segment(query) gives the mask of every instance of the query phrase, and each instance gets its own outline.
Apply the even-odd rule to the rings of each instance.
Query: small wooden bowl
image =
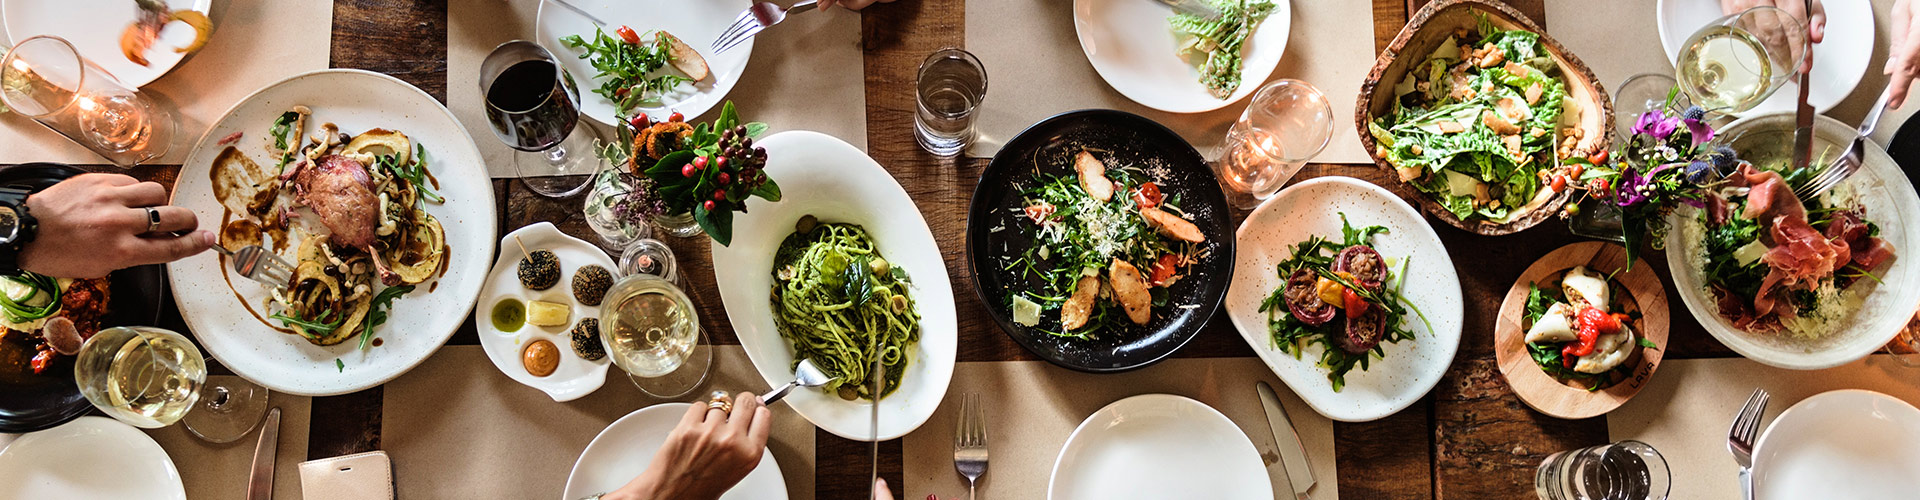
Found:
[[[1625,249],[1617,244],[1598,242],[1583,242],[1565,246],[1551,252],[1527,268],[1511,287],[1502,303],[1495,331],[1495,349],[1499,370],[1515,393],[1529,406],[1551,416],[1567,419],[1582,419],[1604,414],[1616,408],[1638,393],[1651,378],[1668,346],[1669,316],[1668,302],[1660,280],[1644,259],[1636,260],[1631,270],[1613,278],[1632,299],[1622,304],[1629,310],[1637,309],[1643,316],[1629,325],[1637,334],[1654,342],[1659,348],[1638,347],[1625,363],[1632,368],[1630,377],[1598,391],[1590,391],[1579,383],[1561,381],[1543,371],[1528,354],[1525,344],[1525,304],[1532,284],[1556,282],[1567,270],[1582,264],[1604,275],[1626,266]]]
[[[1592,71],[1541,28],[1516,11],[1502,3],[1482,0],[1436,0],[1423,7],[1381,53],[1359,92],[1354,121],[1362,144],[1391,181],[1385,186],[1403,198],[1422,207],[1428,213],[1456,227],[1482,235],[1505,235],[1532,227],[1559,212],[1570,197],[1571,190],[1564,190],[1549,203],[1530,213],[1504,224],[1460,220],[1430,195],[1399,179],[1392,165],[1378,155],[1377,145],[1368,127],[1376,116],[1388,112],[1395,97],[1393,88],[1406,74],[1409,66],[1420,63],[1459,28],[1475,30],[1482,14],[1497,28],[1524,30],[1540,34],[1540,41],[1560,68],[1560,75],[1568,84],[1568,96],[1575,105],[1564,112],[1578,116],[1577,127],[1584,132],[1578,145],[1585,151],[1599,151],[1608,148],[1608,134],[1613,126],[1610,100]]]

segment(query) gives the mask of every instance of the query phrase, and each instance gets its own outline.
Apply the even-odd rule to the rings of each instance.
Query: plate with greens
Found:
[[[1132,0],[1074,0],[1074,22],[1078,39],[1091,64],[1105,81],[1124,96],[1147,107],[1175,113],[1197,113],[1218,109],[1240,100],[1255,91],[1271,75],[1286,49],[1291,25],[1290,0],[1200,0],[1222,13],[1218,18],[1206,19],[1178,13],[1163,3]]]
[[[1122,371],[1145,366],[1166,357],[1190,340],[1214,314],[1234,268],[1230,213],[1210,169],[1193,148],[1168,129],[1146,118],[1113,110],[1082,110],[1062,114],[1033,125],[1006,144],[983,174],[969,206],[966,249],[977,292],[1001,328],[1028,350],[1061,366],[1091,372]]]
[[[579,92],[580,112],[604,124],[618,124],[642,112],[661,122],[671,113],[680,112],[690,121],[720,104],[744,73],[755,42],[751,38],[723,53],[712,53],[710,45],[750,3],[745,0],[724,0],[689,2],[662,0],[568,0],[610,24],[602,28],[578,12],[552,2],[541,2],[536,21],[536,41],[558,57]]]
[[[1302,399],[1323,415],[1339,421],[1370,421],[1390,415],[1417,401],[1437,383],[1451,363],[1460,340],[1463,301],[1459,281],[1445,247],[1419,212],[1383,188],[1349,177],[1323,177],[1292,185],[1254,210],[1237,230],[1238,258],[1224,305],[1231,321],[1247,343]]]

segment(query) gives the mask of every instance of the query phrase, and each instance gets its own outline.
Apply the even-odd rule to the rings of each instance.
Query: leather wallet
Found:
[[[303,498],[307,500],[391,500],[395,498],[391,465],[388,455],[383,451],[369,452],[304,462],[299,465]]]

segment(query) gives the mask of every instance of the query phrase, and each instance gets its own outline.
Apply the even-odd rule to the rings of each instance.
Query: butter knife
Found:
[[[868,485],[869,489],[878,484],[878,450],[880,442],[878,438],[878,429],[879,407],[885,379],[885,366],[882,357],[876,355],[870,371],[872,388],[870,394],[873,398],[871,405],[871,436],[870,434],[872,466],[870,478]],[[877,496],[877,491],[869,496]]]
[[[281,421],[281,411],[276,407],[269,410],[262,426],[251,468],[247,491],[247,500],[270,500],[272,495],[278,434]]]
[[[1813,64],[1813,49],[1809,41],[1803,63],[1798,69],[1798,95],[1795,119],[1795,128],[1793,136],[1792,165],[1797,168],[1806,168],[1811,166],[1811,154],[1814,129],[1814,120],[1815,110],[1808,102],[1811,85],[1809,73]],[[1807,12],[1812,12],[1811,0],[1804,0],[1807,4]]]
[[[1308,499],[1308,493],[1316,484],[1302,443],[1274,390],[1265,381],[1257,383],[1256,387],[1271,431],[1274,437],[1277,451],[1281,457],[1281,467],[1295,498]]]

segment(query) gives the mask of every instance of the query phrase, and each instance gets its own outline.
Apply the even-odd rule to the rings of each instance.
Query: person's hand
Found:
[[[734,486],[759,464],[769,436],[771,414],[755,393],[743,392],[734,397],[734,405],[730,414],[698,402],[691,407],[654,456],[647,470],[626,485],[604,496],[603,500],[643,500],[668,499],[713,500]]]
[[[876,479],[873,489],[872,500],[894,500],[894,496],[891,491],[890,488],[884,479]]]
[[[820,9],[825,9],[837,6],[850,10],[859,10],[875,3],[890,3],[895,0],[819,0]]]
[[[1890,76],[1889,87],[1889,107],[1900,108],[1906,98],[1910,85],[1920,71],[1920,25],[1914,22],[1916,14],[1920,14],[1920,5],[1910,0],[1897,0],[1891,11],[1891,16],[1894,23],[1888,61],[1883,71]]]
[[[1819,43],[1823,40],[1826,21],[1824,7],[1820,0],[1812,0],[1813,11],[1810,17],[1806,11],[1803,0],[1720,0],[1723,14],[1735,14],[1755,7],[1766,6],[1771,6],[1779,8],[1801,19],[1806,19],[1810,22],[1809,37],[1812,43]]]
[[[58,183],[28,198],[26,206],[39,225],[35,239],[24,247],[16,262],[21,269],[58,278],[98,278],[116,270],[139,265],[166,263],[205,251],[215,242],[211,231],[197,230],[196,215],[184,208],[168,205],[167,188],[152,182],[140,182],[131,177],[117,174],[83,174]],[[149,232],[148,208],[152,208],[161,220],[156,231]]]

